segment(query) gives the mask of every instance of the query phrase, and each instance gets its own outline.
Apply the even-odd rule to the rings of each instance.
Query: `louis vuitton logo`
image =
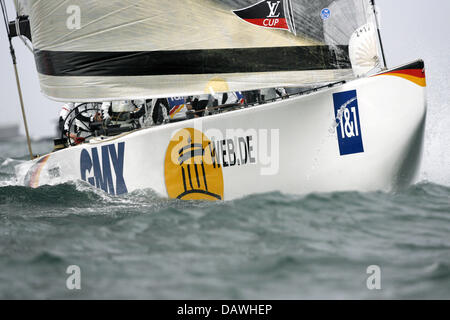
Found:
[[[280,4],[280,1],[275,2],[269,1],[267,1],[267,3],[269,7],[270,13],[268,17],[269,18],[276,18],[280,17],[280,13],[277,14],[278,9]]]

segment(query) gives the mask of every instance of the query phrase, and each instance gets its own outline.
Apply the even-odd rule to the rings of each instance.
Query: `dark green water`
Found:
[[[300,196],[275,193],[252,196],[231,202],[213,203],[171,201],[159,198],[150,191],[143,191],[122,197],[111,197],[80,183],[43,187],[35,190],[14,185],[14,167],[26,152],[23,143],[0,143],[0,298],[63,299],[95,298],[208,299],[314,299],[450,298],[450,188],[430,183],[420,183],[398,194],[349,192]],[[69,265],[78,265],[81,269],[81,291],[71,291],[66,288],[66,270]],[[381,269],[381,290],[368,291],[366,268],[377,264]],[[38,152],[43,152],[50,146],[45,141],[34,144]]]

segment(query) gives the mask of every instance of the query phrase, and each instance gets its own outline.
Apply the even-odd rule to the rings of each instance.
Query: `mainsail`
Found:
[[[191,95],[195,94],[249,90],[282,86],[295,86],[336,81],[353,77],[348,50],[350,38],[357,28],[368,23],[371,18],[370,0],[182,0],[163,1],[159,0],[114,1],[108,0],[75,0],[71,1],[49,0],[15,0],[19,7],[24,3],[28,3],[35,57],[42,90],[50,98],[63,101],[102,101]],[[252,12],[252,19],[261,19],[261,26],[249,23],[233,12],[250,7],[258,5],[258,11]],[[277,23],[276,17],[282,15],[287,26],[286,30],[265,28],[265,24]],[[276,11],[283,7],[283,13]]]

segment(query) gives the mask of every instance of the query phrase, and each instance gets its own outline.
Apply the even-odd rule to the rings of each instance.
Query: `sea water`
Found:
[[[450,187],[426,181],[420,182],[399,193],[366,193],[350,192],[298,195],[277,193],[259,194],[232,201],[214,203],[177,201],[160,198],[148,189],[123,196],[112,197],[81,182],[32,189],[18,185],[15,179],[14,166],[26,160],[26,145],[23,140],[0,143],[0,298],[63,299],[145,298],[154,299],[318,299],[450,298]],[[69,266],[79,266],[81,290],[71,290],[67,283]],[[37,153],[50,149],[51,141],[33,142]]]

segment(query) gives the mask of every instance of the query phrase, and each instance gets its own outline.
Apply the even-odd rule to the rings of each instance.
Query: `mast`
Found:
[[[12,59],[15,74],[17,90],[18,90],[19,98],[24,125],[27,140],[28,148],[31,160],[35,159],[32,149],[27,120],[25,110],[22,92],[18,71],[17,64],[17,60],[14,48],[12,42],[12,37],[9,30],[7,13],[6,6],[4,0],[0,0],[4,20],[7,34],[10,47],[10,52]]]
[[[375,20],[378,35],[379,45],[380,43],[380,48],[383,60],[384,67],[387,68],[387,64],[386,60],[385,55],[383,44],[381,36],[380,28],[378,19],[378,15],[376,9],[375,0],[370,0],[373,9]]]

